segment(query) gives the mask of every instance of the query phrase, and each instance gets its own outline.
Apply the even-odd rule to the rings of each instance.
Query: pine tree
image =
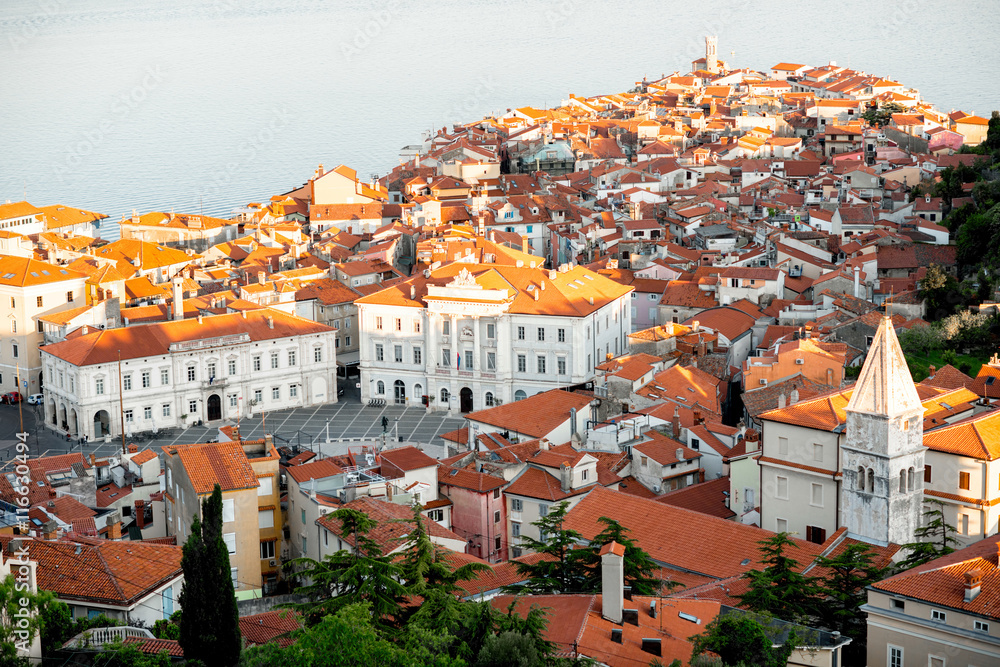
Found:
[[[798,571],[798,561],[785,553],[789,547],[799,548],[785,531],[759,542],[762,557],[760,561],[766,568],[762,571],[754,569],[747,572],[742,577],[751,581],[747,592],[735,596],[741,601],[742,606],[753,612],[769,614],[786,621],[797,622],[808,619],[812,614],[816,592],[815,578],[805,576]]]
[[[581,551],[581,564],[586,567],[586,577],[583,590],[598,593],[601,589],[602,572],[599,552],[603,546],[613,541],[623,546],[625,550],[623,562],[625,585],[630,587],[633,595],[652,596],[660,594],[664,586],[669,587],[677,586],[677,582],[666,582],[653,576],[660,569],[649,555],[629,537],[630,530],[615,520],[607,517],[601,517],[597,520],[605,526],[601,533],[591,540],[588,548]]]
[[[526,583],[507,588],[514,592],[522,592],[526,590],[536,594],[577,592],[583,590],[587,576],[587,568],[582,551],[574,548],[582,542],[582,536],[578,531],[562,528],[568,509],[568,503],[564,501],[556,506],[544,516],[531,524],[539,528],[541,539],[537,540],[529,536],[522,535],[521,544],[528,549],[540,554],[546,554],[552,558],[538,560],[533,563],[516,562],[517,572],[529,579]]]
[[[859,609],[866,601],[865,588],[883,579],[887,570],[874,564],[876,555],[867,544],[856,543],[850,545],[835,557],[819,557],[816,562],[817,566],[828,570],[816,588],[821,601],[816,608],[819,620],[826,627],[852,639],[852,643],[845,650],[845,664],[863,663],[866,655],[867,624],[866,615]]]
[[[202,500],[202,519],[194,518],[190,536],[183,548],[182,563],[184,582],[179,600],[183,613],[181,617],[180,643],[188,660],[200,660],[207,664],[228,666],[235,665],[239,659],[241,643],[238,621],[238,615],[228,551],[222,536],[222,494],[220,486],[216,483],[212,495]]]
[[[956,528],[947,523],[944,516],[944,502],[936,500],[925,501],[931,506],[922,513],[925,518],[924,524],[914,532],[917,541],[903,545],[908,552],[907,557],[897,565],[897,571],[903,571],[956,551],[952,546],[959,544],[959,540],[955,538]]]

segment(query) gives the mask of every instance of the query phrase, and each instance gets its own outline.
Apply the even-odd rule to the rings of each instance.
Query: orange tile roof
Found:
[[[273,610],[268,612],[240,617],[239,622],[240,633],[248,645],[258,645],[267,643],[302,627],[298,612],[291,610]]]
[[[171,657],[183,658],[184,652],[177,640],[151,638],[135,636],[129,636],[122,640],[122,645],[133,647],[140,652],[147,655],[157,655],[165,651]]]
[[[115,541],[79,537],[73,540],[64,539],[53,541],[21,538],[29,550],[30,558],[38,563],[38,588],[56,593],[61,599],[121,606],[132,605],[164,584],[182,575],[180,547],[147,544],[143,542]],[[0,536],[5,549],[12,536]]]
[[[514,402],[466,414],[467,421],[487,424],[533,437],[544,437],[570,418],[570,408],[579,411],[590,405],[592,397],[559,389],[554,389]]]
[[[26,287],[57,282],[65,280],[77,280],[86,278],[85,274],[74,270],[34,259],[9,255],[0,255],[0,285],[20,287]]]
[[[200,340],[209,340],[235,334],[248,333],[252,342],[332,331],[330,327],[270,308],[242,312],[204,317],[200,323],[194,318],[114,329],[100,330],[69,340],[45,346],[45,352],[78,366],[117,362],[119,351],[123,360],[166,355],[172,343]],[[273,318],[273,328],[268,326],[268,317]]]
[[[770,531],[607,489],[597,486],[567,514],[563,527],[578,530],[586,540],[594,538],[604,527],[597,519],[603,516],[615,519],[631,531],[630,537],[658,563],[711,577],[722,578],[740,575],[755,566],[759,557],[759,542],[774,535]],[[820,545],[794,539],[799,548],[794,554],[802,564],[813,559],[822,551]],[[697,529],[697,539],[692,539],[692,529]]]
[[[322,479],[343,473],[343,469],[337,465],[330,459],[324,459],[296,465],[289,465],[285,470],[297,483],[301,484],[311,479]]]
[[[93,517],[98,513],[87,507],[74,497],[70,496],[61,496],[47,502],[47,508],[51,513],[55,515],[64,522],[72,524],[74,520]]]
[[[399,470],[405,472],[427,467],[439,465],[437,460],[429,456],[419,449],[411,446],[388,450],[383,450],[380,455],[383,462],[387,462]]]
[[[215,484],[219,484],[223,492],[244,489],[257,488],[259,483],[240,442],[224,442],[222,443],[166,446],[162,449],[167,456],[178,456],[190,479],[196,493],[200,495],[212,493]]]
[[[131,457],[131,461],[137,465],[141,465],[146,462],[151,460],[157,456],[155,452],[151,449],[145,449],[135,455]]]
[[[991,461],[1000,458],[1000,411],[980,413],[970,419],[935,429],[924,434],[923,444],[929,449]]]
[[[96,495],[96,503],[99,508],[105,508],[110,506],[124,497],[130,495],[132,491],[132,485],[127,485],[120,487],[113,483],[98,488]]]
[[[533,466],[528,466],[519,476],[515,478],[505,490],[506,494],[515,495],[551,501],[561,501],[571,497],[589,493],[599,485],[595,483],[564,492],[561,487],[560,479],[547,471]]]
[[[695,450],[689,448],[683,444],[656,431],[648,431],[645,435],[651,440],[634,445],[632,449],[651,458],[661,465],[668,465],[683,461],[701,458],[702,454]],[[678,449],[683,454],[683,460],[677,457]]]
[[[489,492],[507,485],[506,479],[485,473],[459,468],[439,467],[437,473],[439,484],[443,486],[452,486],[477,491],[482,493]]]
[[[117,263],[119,270],[125,268],[127,275],[131,275],[135,272],[134,268],[130,269],[126,267],[134,267],[133,262],[137,258],[140,262],[139,269],[148,270],[178,264],[186,264],[200,257],[200,255],[189,256],[183,251],[153,243],[132,239],[121,239],[95,250],[93,256],[112,260]]]
[[[721,477],[717,479],[696,484],[670,492],[656,499],[658,502],[729,520],[737,515],[726,505],[730,484],[729,477]]]
[[[85,223],[95,223],[107,218],[107,215],[77,208],[60,205],[51,205],[38,208],[45,215],[46,229],[55,229]]]
[[[378,544],[384,554],[389,553],[405,544],[405,537],[409,532],[410,526],[405,520],[412,518],[413,513],[410,506],[387,502],[366,496],[345,504],[343,507],[361,511],[377,522],[376,527],[367,535]],[[426,528],[431,537],[450,539],[462,542],[466,541],[461,536],[424,517]],[[330,513],[317,518],[316,523],[339,536],[347,543],[350,537],[341,534],[341,522]]]

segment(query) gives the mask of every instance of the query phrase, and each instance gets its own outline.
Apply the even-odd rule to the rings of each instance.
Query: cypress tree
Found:
[[[188,661],[200,660],[207,665],[222,665],[228,667],[236,664],[239,659],[241,643],[238,621],[238,612],[231,573],[228,550],[222,537],[222,494],[220,486],[216,484],[212,494],[202,501],[202,521],[195,517],[189,537],[183,548],[182,563],[184,582],[179,600],[182,611],[179,640]]]

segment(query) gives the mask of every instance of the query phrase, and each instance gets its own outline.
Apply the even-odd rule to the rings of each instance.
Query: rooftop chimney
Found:
[[[934,365],[930,365],[929,368],[929,377],[933,377],[936,373],[936,368]]]
[[[623,619],[624,595],[624,546],[612,541],[605,545],[600,551],[602,572],[602,616],[607,620],[620,625]]]
[[[274,327],[274,320],[273,316],[268,316],[267,315],[266,320],[268,328],[273,329]]]
[[[796,386],[797,385],[793,385],[790,393],[789,402],[790,405],[793,405],[798,402],[799,398],[799,393]]]
[[[679,406],[675,405],[675,408],[672,423],[672,437],[675,439],[680,438]]]
[[[965,582],[964,595],[964,602],[972,602],[979,594],[981,589],[982,570],[977,569],[968,571],[964,575]]]
[[[174,320],[180,320],[184,318],[183,297],[183,278],[176,276],[172,280],[173,301],[172,306],[172,316]]]
[[[569,493],[572,489],[572,475],[573,469],[565,462],[560,465],[561,489],[564,493]]]
[[[549,449],[549,442],[547,439],[543,438],[539,440],[539,446],[541,451],[548,451]]]
[[[781,392],[778,397],[778,408],[782,408],[786,407],[786,395],[782,392]]]
[[[682,447],[678,447],[675,451],[675,457],[676,457],[678,461],[684,461],[684,451]]]

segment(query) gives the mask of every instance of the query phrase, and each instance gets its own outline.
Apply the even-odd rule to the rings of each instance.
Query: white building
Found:
[[[175,427],[201,420],[233,419],[261,412],[336,402],[335,331],[329,327],[272,309],[259,310],[90,332],[84,326],[82,335],[41,348],[45,378],[45,422],[51,429],[67,422],[70,435],[94,438],[120,434],[122,422],[126,433]]]
[[[511,401],[561,386],[592,380],[595,365],[623,352],[631,326],[629,288],[579,266],[551,269],[458,262],[424,273],[356,301],[361,335],[360,362],[362,399],[385,398],[398,404],[419,405],[425,395],[432,409],[467,412]]]

